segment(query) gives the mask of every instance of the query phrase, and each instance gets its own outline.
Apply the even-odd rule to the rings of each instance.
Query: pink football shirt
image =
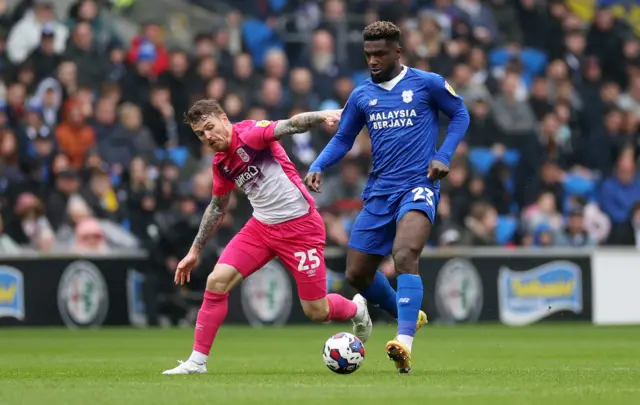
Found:
[[[277,121],[254,121],[246,120],[233,125],[231,144],[227,151],[216,153],[212,162],[213,178],[213,195],[221,196],[238,187],[246,194],[254,210],[253,215],[259,221],[266,224],[277,224],[306,215],[314,205],[312,197],[303,184],[294,164],[290,161],[284,149],[274,137],[274,131]]]

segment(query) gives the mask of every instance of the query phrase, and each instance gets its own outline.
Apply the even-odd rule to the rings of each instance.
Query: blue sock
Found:
[[[407,335],[413,337],[416,331],[416,325],[422,303],[423,295],[423,284],[420,276],[412,274],[402,274],[397,277],[397,302],[398,324],[398,335]]]
[[[396,301],[396,291],[391,286],[387,278],[379,271],[377,271],[374,279],[371,285],[364,290],[359,292],[361,295],[375,306],[379,307],[387,312],[396,319],[398,318],[398,309]]]

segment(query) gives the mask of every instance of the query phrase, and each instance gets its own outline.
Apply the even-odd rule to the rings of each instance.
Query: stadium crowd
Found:
[[[379,19],[392,20],[403,28],[404,64],[442,74],[464,99],[471,115],[471,126],[452,163],[451,174],[443,183],[437,222],[430,245],[585,246],[599,244],[640,245],[640,177],[636,174],[640,131],[640,42],[633,27],[616,16],[606,4],[596,9],[591,21],[586,21],[562,0],[440,0],[426,1],[346,0],[229,1],[240,8],[227,14],[225,27],[195,35],[192,49],[171,49],[165,44],[162,25],[149,20],[128,44],[101,17],[102,1],[80,0],[70,10],[67,20],[56,19],[54,0],[24,0],[10,13],[7,0],[0,0],[0,253],[28,249],[40,251],[106,252],[114,248],[147,248],[160,267],[171,271],[189,248],[211,194],[211,155],[182,121],[182,113],[198,98],[212,97],[220,101],[232,121],[276,119],[307,110],[340,108],[359,81],[368,77],[359,35],[365,24]],[[323,192],[315,196],[327,225],[328,245],[346,246],[350,225],[361,207],[360,196],[370,164],[370,144],[364,128],[348,158],[327,173]],[[302,175],[331,137],[330,129],[324,127],[282,141]],[[252,214],[246,199],[234,194],[231,210],[211,244],[211,252],[224,245]],[[294,34],[309,41],[282,41]],[[443,116],[441,136],[445,137],[447,121]],[[207,7],[208,0],[189,1]]]

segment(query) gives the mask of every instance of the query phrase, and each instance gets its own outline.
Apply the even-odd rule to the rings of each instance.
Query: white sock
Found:
[[[189,360],[194,362],[198,364],[204,364],[206,363],[208,359],[208,355],[198,352],[194,350],[191,355],[189,359]]]
[[[413,336],[405,335],[400,334],[400,335],[397,336],[397,340],[402,343],[408,347],[411,352],[412,349],[412,343],[414,338]]]

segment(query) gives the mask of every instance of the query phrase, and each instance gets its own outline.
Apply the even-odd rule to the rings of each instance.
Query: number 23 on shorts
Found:
[[[417,187],[412,190],[414,197],[413,201],[419,201],[423,200],[426,201],[426,204],[432,206],[434,205],[433,199],[434,193],[432,190],[426,187]]]

